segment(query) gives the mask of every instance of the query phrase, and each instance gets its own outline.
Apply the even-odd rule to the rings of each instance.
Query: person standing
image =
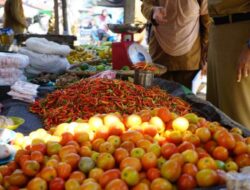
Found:
[[[236,121],[250,129],[250,100],[249,96],[250,88],[250,79],[249,75],[250,69],[250,0],[208,0],[209,8],[209,13],[213,19],[213,23],[211,27],[209,42],[208,71],[207,75],[208,79],[207,84],[207,100],[212,103],[229,116]]]
[[[206,62],[206,58],[208,45],[208,32],[210,23],[210,19],[208,15],[207,4],[207,0],[143,0],[141,11],[148,21],[153,24],[152,29],[153,27],[149,40],[149,52],[152,57],[154,63],[160,64],[166,66],[168,70],[161,78],[178,82],[189,88],[192,86],[192,80],[202,65]]]
[[[24,14],[22,2],[22,0],[6,0],[4,7],[4,18],[3,27],[6,28],[11,28],[14,32],[15,34],[19,34],[24,32],[27,27],[26,20]]]

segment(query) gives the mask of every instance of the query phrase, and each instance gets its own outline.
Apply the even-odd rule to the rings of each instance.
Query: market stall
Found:
[[[141,189],[150,189],[154,190],[167,189],[218,189],[225,186],[240,189],[247,188],[247,184],[250,162],[250,131],[232,120],[219,110],[208,102],[198,98],[182,85],[164,80],[158,77],[168,70],[154,64],[136,58],[147,57],[144,50],[133,44],[131,34],[124,34],[124,41],[118,42],[118,48],[126,47],[121,56],[126,56],[126,60],[122,60],[122,65],[118,63],[119,56],[113,54],[117,44],[104,43],[99,46],[90,45],[80,46],[73,50],[69,47],[45,39],[29,38],[18,54],[0,54],[0,72],[11,70],[21,74],[13,82],[11,74],[6,74],[2,83],[5,85],[1,94],[2,112],[0,134],[0,189],[13,189],[26,188],[30,190],[45,189],[79,189],[83,190],[96,189],[114,190],[119,188],[136,190]],[[24,120],[13,120],[11,116],[22,118]],[[117,68],[112,65],[111,60],[115,60]],[[136,47],[130,54],[129,47]],[[25,65],[27,56],[31,61]],[[28,79],[19,80],[23,75]],[[135,80],[137,76],[141,80]]]

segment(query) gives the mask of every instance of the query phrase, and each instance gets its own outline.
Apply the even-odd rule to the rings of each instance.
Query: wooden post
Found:
[[[64,34],[68,34],[69,33],[68,28],[67,12],[67,0],[62,0],[62,8],[63,22],[63,32]]]
[[[55,26],[55,34],[57,34],[58,36],[59,32],[59,19],[58,4],[58,0],[54,0],[54,12]]]
[[[124,15],[125,16],[124,21],[126,23],[132,23],[134,22],[135,14],[135,6],[136,0],[125,0]]]

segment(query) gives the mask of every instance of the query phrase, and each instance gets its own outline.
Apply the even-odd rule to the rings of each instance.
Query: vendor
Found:
[[[19,34],[24,32],[27,27],[26,20],[24,14],[22,2],[22,0],[6,0],[4,7],[4,20],[3,27],[6,28],[11,28],[14,32],[15,34]]]
[[[209,48],[208,69],[208,75],[207,100],[211,102],[230,117],[250,129],[250,101],[249,97],[250,87],[250,12],[250,0],[208,0],[209,6],[209,12],[214,21],[211,27],[209,40],[210,44]]]
[[[200,66],[204,64],[206,60],[208,41],[208,30],[210,22],[207,7],[207,0],[173,0],[175,1],[167,0],[143,0],[142,9],[143,14],[153,25],[149,42],[149,52],[154,62],[168,67],[168,72],[162,76],[163,78],[177,82],[191,88],[193,79],[200,68]]]

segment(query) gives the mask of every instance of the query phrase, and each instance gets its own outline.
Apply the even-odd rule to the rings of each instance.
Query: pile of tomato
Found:
[[[6,189],[11,190],[21,189],[34,190],[45,190],[49,189],[58,190],[129,190],[171,190],[175,189],[188,190],[198,187],[210,187],[225,184],[225,176],[227,172],[237,172],[242,168],[250,165],[250,137],[244,138],[241,130],[237,128],[228,130],[216,122],[211,122],[192,113],[179,117],[165,108],[159,108],[152,111],[141,111],[140,113],[124,116],[117,114],[98,115],[80,123],[68,126],[64,124],[50,130],[50,134],[57,135],[61,137],[59,142],[53,141],[45,142],[41,139],[33,139],[31,144],[24,149],[18,150],[15,156],[15,160],[5,165],[0,166],[0,190]]]

